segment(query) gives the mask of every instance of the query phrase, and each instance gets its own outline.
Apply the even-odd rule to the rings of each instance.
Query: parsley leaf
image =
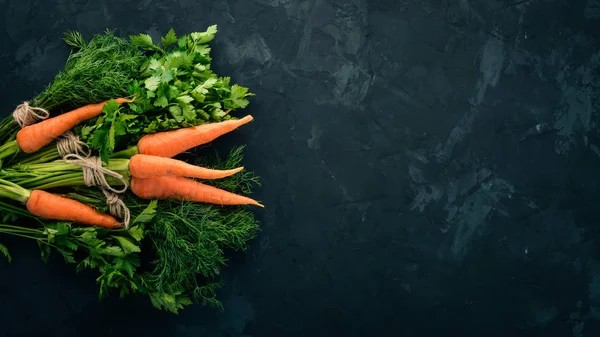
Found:
[[[179,89],[175,86],[171,85],[167,90],[167,98],[172,99],[176,98],[179,94],[180,93]]]
[[[134,226],[130,227],[128,231],[132,238],[139,242],[141,241],[144,236],[143,228],[140,226],[135,225],[137,226]],[[136,219],[138,223],[147,222],[151,220],[152,219],[151,217],[147,219],[149,220],[144,221],[138,220]],[[154,200],[154,201],[156,205],[156,200]],[[136,222],[134,219],[134,223]]]
[[[164,67],[168,69],[176,69],[180,68],[185,69],[190,67],[193,63],[194,55],[192,54],[184,53],[180,51],[176,51],[165,56]]]
[[[210,25],[205,32],[195,32],[190,34],[190,36],[194,42],[201,44],[204,44],[209,42],[213,40],[218,30],[217,29],[217,25]]]
[[[245,97],[252,95],[248,93],[248,88],[237,85],[239,84],[234,84],[231,88],[231,95],[230,99],[226,103],[225,108],[229,109],[246,108],[250,102]]]
[[[162,66],[160,62],[156,59],[151,59],[150,64],[149,62],[148,68],[151,70],[156,70],[158,69]]]
[[[179,123],[181,123],[184,119],[182,111],[182,108],[179,106],[175,106],[175,105],[169,107],[169,111],[172,117]]]
[[[192,90],[191,95],[199,102],[204,102],[209,91],[208,91],[213,85],[217,83],[217,78],[213,78],[208,79],[203,83],[199,85],[195,88]]]
[[[168,106],[169,103],[167,97],[162,95],[154,102],[154,104],[155,106],[163,108]]]
[[[155,91],[157,88],[161,80],[161,78],[157,76],[153,75],[145,80],[144,84],[147,89],[151,91]]]
[[[141,250],[139,246],[138,246],[130,240],[124,237],[118,236],[114,236],[114,238],[118,241],[122,248],[126,255],[127,254],[134,252],[141,252]]]
[[[153,43],[152,37],[150,35],[146,34],[139,34],[137,35],[130,36],[131,43],[135,45],[135,46],[142,47],[149,49],[155,49],[156,47]]]
[[[127,132],[127,121],[136,117],[134,115],[124,114],[124,119],[119,113],[119,106],[115,100],[109,100],[103,107],[103,111],[104,115],[102,119],[98,119],[97,123],[99,127],[95,132],[91,142],[92,148],[99,150],[101,159],[105,162],[108,162],[110,156],[113,152],[118,138],[126,134]]]
[[[165,37],[161,38],[161,42],[163,46],[164,49],[172,44],[177,42],[177,37],[173,29],[174,28],[171,28]]]
[[[111,99],[104,105],[102,110],[103,112],[106,116],[105,118],[110,119],[114,118],[114,117],[116,113],[119,108],[119,106],[115,100]]]
[[[151,200],[148,205],[132,222],[132,224],[141,223],[145,223],[151,221],[154,217],[156,213],[157,204],[157,200]],[[136,226],[130,228],[130,233],[133,233]],[[141,239],[137,239],[138,241]]]
[[[201,45],[196,45],[193,47],[193,51],[203,56],[208,56],[210,53],[211,49],[208,45],[204,44],[199,44]]]
[[[182,103],[185,104],[192,102],[194,99],[188,95],[185,95],[177,97],[177,100]]]
[[[196,113],[194,107],[190,104],[185,104],[182,106],[183,114],[184,118],[189,122],[191,122],[195,121],[196,117]]]
[[[174,71],[171,69],[164,69],[166,70],[162,71],[160,79],[161,82],[170,82],[174,77]]]

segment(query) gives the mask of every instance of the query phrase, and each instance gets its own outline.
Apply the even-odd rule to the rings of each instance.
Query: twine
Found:
[[[130,211],[118,194],[123,193],[128,189],[127,183],[122,175],[103,167],[100,157],[90,157],[91,152],[87,144],[81,141],[78,136],[69,130],[56,140],[58,152],[65,162],[80,165],[82,168],[84,183],[87,186],[99,186],[106,198],[106,202],[112,215],[121,218],[125,227],[128,228],[130,221]],[[49,118],[49,112],[42,108],[29,106],[31,105],[26,101],[16,107],[13,113],[13,118],[21,128]],[[106,176],[110,176],[119,180],[123,183],[124,187],[120,190],[113,188],[106,179]]]
[[[42,108],[30,106],[28,102],[26,101],[21,104],[14,110],[13,115],[14,120],[18,123],[21,128],[35,123],[39,120],[47,119],[50,115],[48,111]]]
[[[117,217],[123,219],[123,223],[126,229],[130,228],[129,227],[130,219],[130,211],[118,194],[112,193],[103,188],[101,188],[106,198],[107,205],[109,206],[109,211],[112,215]]]
[[[60,137],[56,141],[57,149],[60,156],[64,158],[70,154],[75,154],[82,157],[86,158],[90,156],[91,152],[88,146],[85,142],[81,141],[77,135],[71,131],[67,131]]]
[[[102,160],[98,157],[88,157],[86,158],[76,154],[67,154],[63,159],[64,162],[75,164],[82,166],[84,183],[88,186],[98,186],[114,193],[123,193],[128,189],[127,183],[122,175],[106,168],[102,166]],[[124,187],[120,190],[115,189],[106,181],[106,176],[109,176],[119,180],[123,183]]]
[[[106,168],[102,166],[102,160],[98,157],[83,157],[73,152],[62,157],[64,162],[80,165],[82,168],[84,184],[87,186],[99,186],[106,198],[106,202],[109,207],[109,213],[122,219],[125,228],[129,228],[130,216],[130,211],[118,194],[126,191],[128,187],[127,183],[122,175]],[[106,179],[106,175],[119,180],[123,183],[124,187],[120,190],[113,188]]]

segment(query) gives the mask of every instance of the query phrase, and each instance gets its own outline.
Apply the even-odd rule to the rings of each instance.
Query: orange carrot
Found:
[[[174,176],[159,176],[161,177],[143,178],[132,177],[131,182],[131,191],[140,198],[145,199],[174,199],[208,203],[222,205],[254,205],[264,207],[263,205],[250,198],[236,194],[186,178]]]
[[[129,162],[129,171],[131,176],[139,178],[147,178],[159,176],[179,176],[206,179],[218,179],[230,176],[243,170],[243,167],[227,170],[215,170],[193,165],[179,160],[168,158],[141,154],[137,154],[132,157]]]
[[[102,113],[102,109],[106,102],[90,104],[62,114],[35,124],[24,127],[18,132],[16,138],[18,146],[23,152],[30,153],[37,151],[67,131],[84,121],[96,117]],[[133,101],[123,98],[118,98],[114,100],[119,104]]]
[[[50,193],[40,190],[33,190],[26,202],[26,207],[30,213],[40,217],[56,220],[71,221],[78,223],[94,226],[98,226],[111,229],[119,228],[122,225],[112,216],[98,212],[93,208],[78,201]]]
[[[139,153],[144,154],[165,157],[172,157],[197,146],[208,143],[217,138],[253,120],[253,116],[249,115],[241,119],[237,120],[229,120],[221,122],[210,123],[197,126],[170,131],[157,133],[143,136],[137,143]]]

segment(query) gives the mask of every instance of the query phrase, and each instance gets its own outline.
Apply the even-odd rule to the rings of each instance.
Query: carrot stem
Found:
[[[46,242],[41,238],[31,236],[17,233],[10,231],[1,230],[3,231],[0,231],[4,234],[6,234],[21,237],[30,239],[37,240],[46,244],[49,244]]]
[[[10,166],[15,166],[24,164],[43,163],[51,162],[60,158],[56,144],[57,143],[52,143],[38,151],[31,154],[21,153],[18,154],[14,165]]]
[[[0,160],[17,154],[21,151],[18,145],[16,140],[12,140],[8,142],[7,142],[1,146],[0,147]]]
[[[37,229],[19,226],[12,225],[6,224],[0,224],[0,228],[5,228],[18,231],[22,231],[32,233],[38,232],[38,230]]]
[[[0,210],[3,210],[8,212],[26,217],[32,217],[32,214],[31,214],[22,208],[16,206],[5,202],[4,201],[0,201]]]
[[[0,197],[4,197],[23,203],[27,201],[31,193],[30,191],[16,184],[6,180],[0,178]]]
[[[139,153],[139,150],[137,146],[133,146],[124,150],[119,151],[112,154],[111,158],[130,158],[135,155]]]
[[[85,186],[83,171],[81,166],[77,164],[73,164],[61,161],[54,161],[54,162],[24,165],[18,165],[14,167],[14,171],[7,170],[5,177],[9,177],[11,181],[17,182],[21,186],[32,190],[37,189],[45,189],[61,187],[66,187]],[[121,174],[126,181],[129,176],[129,170],[128,166],[129,160],[125,159],[114,159],[104,166],[110,170]],[[123,186],[123,181],[110,176],[106,176],[107,182],[114,186]]]

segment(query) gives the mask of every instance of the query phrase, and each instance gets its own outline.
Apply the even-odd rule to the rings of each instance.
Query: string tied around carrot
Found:
[[[26,101],[21,104],[17,106],[13,113],[13,118],[21,128],[28,126],[37,122],[49,118],[50,114],[47,110],[39,107],[33,107]]]
[[[106,198],[107,205],[109,206],[109,212],[114,216],[121,218],[124,226],[128,228],[130,220],[130,211],[118,194],[123,193],[127,190],[128,185],[123,175],[102,166],[102,162],[100,157],[83,157],[77,154],[72,153],[64,156],[63,161],[69,163],[78,165],[82,167],[83,179],[86,186],[99,186]],[[105,176],[109,176],[118,180],[123,185],[123,189],[117,189],[111,186]]]
[[[121,219],[124,226],[127,230],[129,228],[130,218],[130,211],[118,194],[112,193],[103,188],[101,188],[106,198],[106,202],[109,207],[109,213],[112,215],[117,217]]]
[[[111,192],[119,194],[123,193],[127,190],[128,186],[127,182],[123,176],[116,172],[102,166],[102,162],[100,157],[83,157],[76,154],[72,153],[64,156],[63,161],[69,163],[78,165],[82,167],[84,184],[87,186],[98,186]],[[117,189],[111,186],[107,181],[106,176],[109,176],[118,180],[124,186],[120,189]]]
[[[63,158],[71,154],[75,154],[82,157],[86,158],[90,156],[91,152],[88,145],[84,142],[80,140],[78,136],[72,131],[68,131],[57,139],[56,143],[58,154]]]

